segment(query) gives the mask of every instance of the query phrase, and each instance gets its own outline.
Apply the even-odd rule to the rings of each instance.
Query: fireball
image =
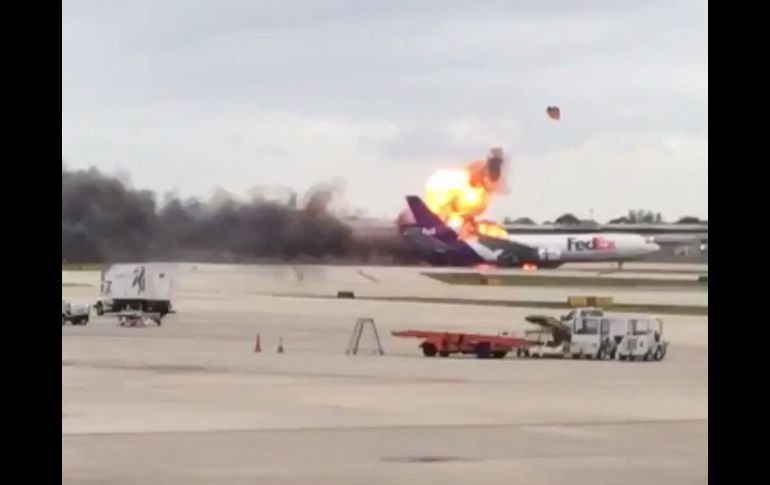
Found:
[[[488,221],[481,221],[478,226],[478,233],[491,237],[500,238],[505,238],[508,234],[504,227],[496,223]]]
[[[503,190],[501,175],[503,159],[502,149],[493,149],[487,161],[476,161],[461,169],[442,169],[433,174],[426,183],[426,205],[448,225],[459,232],[461,239],[468,239],[479,235],[500,238],[508,235],[503,227],[491,221],[479,221],[475,219],[485,212],[492,195]]]

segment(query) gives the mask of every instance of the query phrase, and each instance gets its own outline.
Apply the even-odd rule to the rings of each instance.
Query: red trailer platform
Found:
[[[503,335],[490,335],[466,333],[411,330],[392,332],[392,335],[398,337],[424,339],[420,346],[425,357],[433,357],[437,355],[444,357],[454,354],[474,354],[479,358],[503,358],[511,351],[525,348],[537,344],[535,342],[520,338]]]

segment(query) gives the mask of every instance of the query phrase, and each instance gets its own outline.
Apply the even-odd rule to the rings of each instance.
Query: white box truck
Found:
[[[100,286],[100,299],[95,305],[95,309],[98,315],[127,310],[138,310],[158,313],[162,316],[172,312],[172,298],[174,287],[174,265],[161,263],[147,263],[145,264],[115,264],[102,272]]]

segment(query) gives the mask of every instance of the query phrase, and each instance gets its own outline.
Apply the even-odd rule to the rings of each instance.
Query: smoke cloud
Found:
[[[399,246],[354,237],[353,230],[330,212],[329,207],[340,189],[339,184],[317,185],[302,196],[290,192],[284,201],[269,200],[260,195],[261,191],[252,194],[252,200],[243,203],[220,189],[208,202],[196,199],[184,200],[168,194],[161,203],[152,191],[134,189],[119,179],[104,174],[95,169],[72,171],[62,166],[62,260],[68,262],[110,262],[152,260],[215,262],[242,262],[262,260],[288,260],[325,258],[356,260],[370,260],[377,254],[393,258],[407,250]]]

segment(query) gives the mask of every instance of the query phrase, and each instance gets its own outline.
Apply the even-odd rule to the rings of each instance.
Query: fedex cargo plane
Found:
[[[473,239],[461,240],[456,232],[448,226],[416,196],[408,196],[407,200],[417,226],[406,229],[405,236],[422,250],[430,264],[452,266],[472,266],[480,264],[487,264],[504,267],[518,267],[529,265],[546,268],[554,268],[569,262],[622,262],[640,258],[661,249],[651,238],[634,234],[600,233],[568,234],[533,234],[509,235],[505,238],[498,238],[481,235]]]

